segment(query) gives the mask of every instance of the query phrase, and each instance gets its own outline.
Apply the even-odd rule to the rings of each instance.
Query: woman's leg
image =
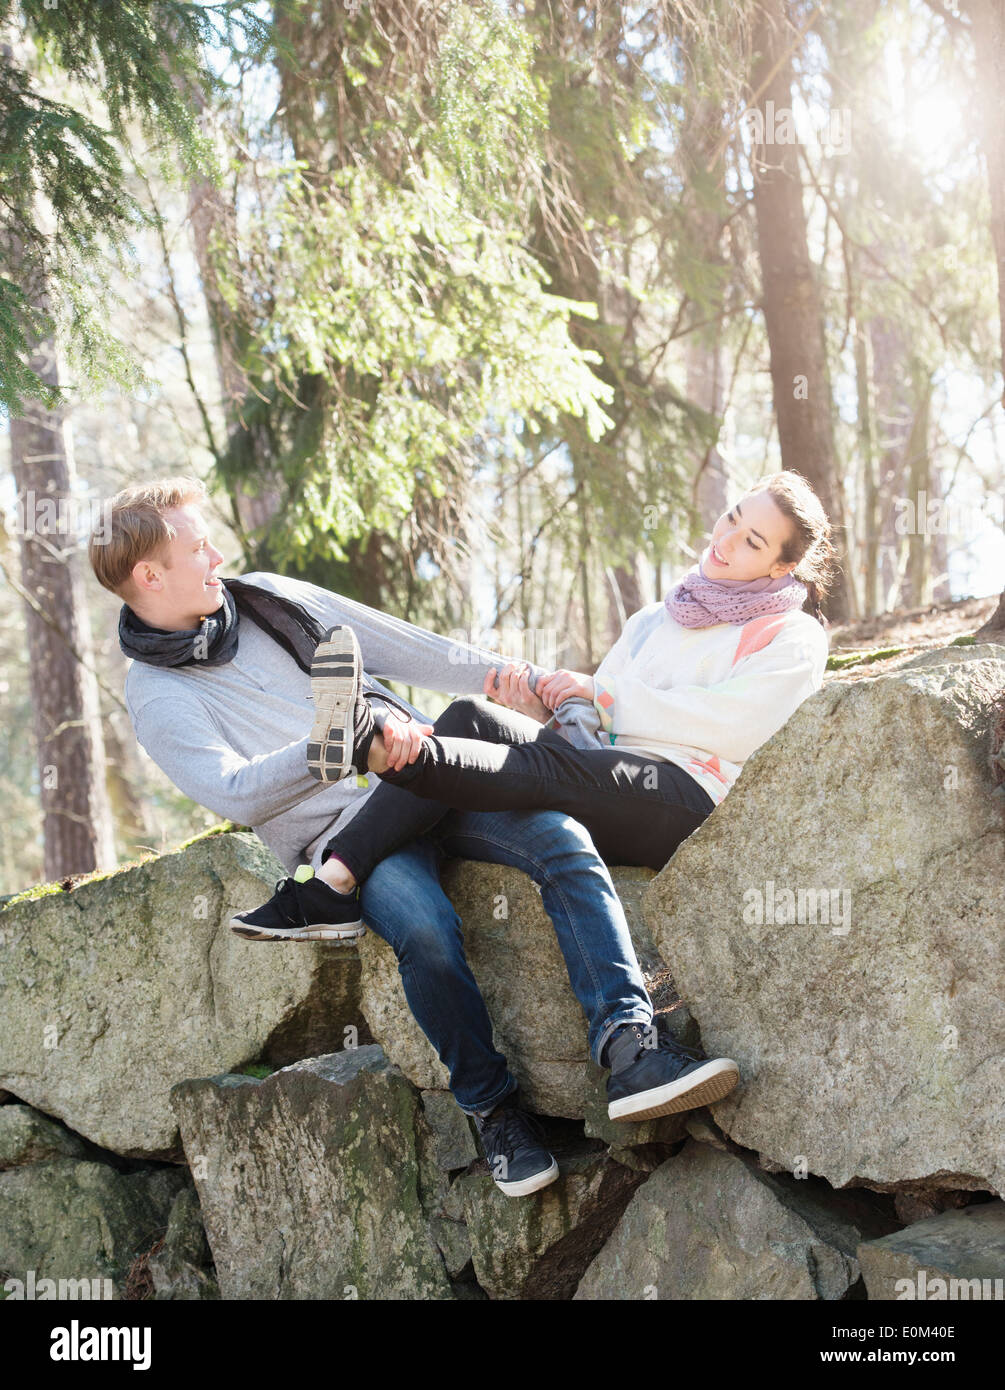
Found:
[[[333,855],[342,861],[357,882],[363,881],[380,861],[417,837],[431,830],[452,808],[442,800],[431,800],[420,794],[406,794],[405,789],[382,782],[343,829],[336,831],[323,850],[322,864]],[[432,725],[437,735],[511,745],[531,740],[545,731],[542,725],[525,716],[477,698],[461,698],[452,702]]]
[[[434,797],[457,809],[476,811],[532,809],[562,810],[586,826],[605,862],[662,868],[677,848],[710,814],[715,805],[701,786],[677,765],[614,749],[576,749],[559,736],[538,725],[538,734],[518,744],[491,743],[436,733],[427,739],[417,760],[400,771],[379,774],[387,784],[408,789],[419,797]]]

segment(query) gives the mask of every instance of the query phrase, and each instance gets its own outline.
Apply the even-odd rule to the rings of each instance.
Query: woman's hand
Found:
[[[504,706],[522,713],[542,723],[546,723],[551,715],[550,709],[529,687],[529,668],[525,663],[518,665],[510,663],[497,673],[494,667],[487,674],[483,687],[483,692]],[[493,683],[498,673],[498,687]]]
[[[563,669],[559,669],[546,677],[538,683],[538,691],[544,703],[553,711],[565,700],[571,698],[582,698],[592,703],[595,692],[593,677]]]
[[[418,756],[424,740],[424,735],[433,734],[433,726],[413,720],[409,721],[389,710],[386,716],[382,733],[384,748],[388,758],[388,770],[399,771],[406,765],[414,762]]]

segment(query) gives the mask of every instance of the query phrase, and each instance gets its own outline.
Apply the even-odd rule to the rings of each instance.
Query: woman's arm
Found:
[[[594,698],[594,677],[563,669],[559,669],[538,682],[538,690],[543,701],[549,708],[554,710],[567,699],[581,699],[592,703]]]

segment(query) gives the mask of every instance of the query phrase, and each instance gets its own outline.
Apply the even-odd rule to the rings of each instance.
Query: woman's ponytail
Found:
[[[796,562],[793,577],[807,587],[813,616],[827,629],[828,623],[821,607],[837,569],[835,550],[831,540],[831,527],[822,503],[807,479],[793,470],[786,470],[761,479],[750,491],[763,490],[769,494],[779,508],[792,522],[791,534],[780,550],[779,562],[785,564]]]
[[[816,581],[808,579],[806,587],[808,588],[812,614],[826,629],[829,625],[828,622],[822,611],[819,592]]]

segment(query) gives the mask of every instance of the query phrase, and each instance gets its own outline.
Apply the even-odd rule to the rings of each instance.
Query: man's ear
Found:
[[[155,564],[149,560],[141,560],[135,564],[130,574],[134,595],[141,596],[145,593],[159,591],[163,588],[163,581]]]

